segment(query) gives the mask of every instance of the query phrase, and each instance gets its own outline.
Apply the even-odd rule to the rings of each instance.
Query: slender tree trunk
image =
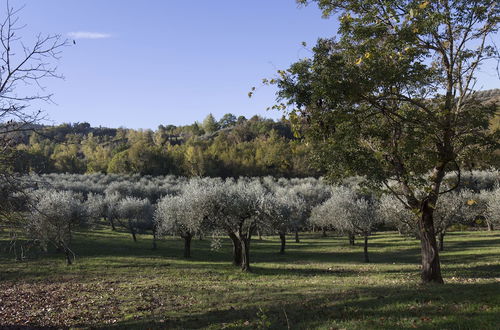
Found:
[[[439,233],[438,234],[438,247],[439,251],[444,251],[444,241],[445,233],[441,232]]]
[[[72,260],[70,250],[63,244],[61,244],[61,248],[64,252],[66,259],[68,267],[70,265],[72,265]]]
[[[433,220],[433,209],[427,205],[422,208],[422,215],[419,221],[420,237],[421,241],[422,269],[421,278],[423,283],[437,283],[441,284],[444,283],[441,273],[439,255]]]
[[[349,245],[354,246],[355,244],[355,235],[353,234],[349,234],[348,237],[349,241]]]
[[[110,224],[112,231],[116,231],[116,229],[113,218],[111,216],[108,220]],[[103,218],[106,220],[106,217]]]
[[[153,243],[152,249],[155,250],[157,249],[157,241],[156,226],[153,226],[153,240],[152,245]]]
[[[134,243],[135,242],[137,242],[136,232],[134,227],[131,221],[129,219],[128,224],[128,226],[132,235]]]
[[[370,261],[369,262],[368,249],[368,235],[365,235],[364,238],[364,262],[369,263]]]
[[[486,221],[488,231],[493,231],[494,229],[493,223],[491,221],[487,220]]]
[[[323,237],[327,237],[327,233],[326,228],[322,228],[322,235]]]
[[[190,233],[187,233],[181,237],[184,239],[184,258],[190,258],[191,256],[191,244],[192,236]]]
[[[199,233],[198,237],[201,242],[203,239],[203,234],[201,233]]]
[[[263,239],[262,238],[262,234],[260,230],[257,230],[258,236],[258,238],[261,242]]]
[[[241,263],[241,267],[242,271],[248,272],[251,271],[250,266],[250,256],[249,252],[250,246],[250,238],[242,237],[241,239],[240,237],[241,247],[241,256],[242,258]]]
[[[232,242],[233,248],[233,265],[237,266],[241,266],[242,260],[242,253],[240,240],[238,238],[234,233],[229,233],[229,236]]]
[[[280,254],[284,254],[285,253],[286,237],[285,233],[280,232],[279,235],[281,243],[280,252]]]
[[[299,232],[298,230],[295,230],[295,241],[296,243],[300,243]]]

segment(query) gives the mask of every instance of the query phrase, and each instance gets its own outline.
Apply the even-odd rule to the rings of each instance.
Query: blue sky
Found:
[[[255,114],[278,119],[282,113],[265,109],[274,103],[274,90],[270,87],[259,87],[254,97],[249,99],[247,94],[252,86],[259,86],[262,78],[272,77],[278,69],[284,69],[291,63],[310,55],[301,45],[302,40],[312,45],[318,37],[327,37],[335,34],[337,27],[336,19],[323,20],[317,7],[298,7],[294,0],[194,0],[151,0],[147,1],[125,0],[46,0],[42,1],[10,0],[11,5],[18,7],[26,4],[20,15],[22,21],[28,25],[24,33],[40,32],[67,35],[72,32],[77,44],[65,49],[59,68],[66,80],[48,81],[44,84],[54,95],[55,105],[42,105],[52,123],[88,121],[94,126],[141,128],[155,128],[160,124],[186,124],[202,120],[210,112],[217,118],[228,112],[249,117]],[[485,73],[480,83],[489,87],[500,87],[496,75]]]

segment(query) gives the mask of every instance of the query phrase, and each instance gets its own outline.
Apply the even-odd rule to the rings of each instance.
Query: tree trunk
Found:
[[[298,230],[295,230],[295,241],[296,243],[300,243],[299,234]]]
[[[229,233],[229,236],[232,242],[233,246],[233,265],[238,266],[240,266],[242,262],[242,255],[241,244],[237,236],[233,233]]]
[[[190,233],[187,233],[181,237],[184,239],[184,258],[190,258],[191,256],[191,244],[192,236]]]
[[[352,246],[356,245],[355,244],[355,235],[353,234],[349,234],[348,237],[349,241],[349,245]]]
[[[443,284],[444,282],[441,273],[439,255],[433,220],[433,209],[427,203],[422,209],[422,215],[419,221],[420,237],[421,241],[422,269],[421,278],[423,283],[436,283]]]
[[[258,235],[258,238],[261,242],[263,239],[262,238],[262,234],[260,230],[257,231]]]
[[[280,241],[281,241],[280,254],[284,254],[285,253],[286,237],[285,233],[279,233]]]
[[[61,244],[61,247],[65,254],[68,267],[70,265],[72,265],[72,261],[70,251],[64,244]]]
[[[322,235],[323,237],[327,237],[327,233],[326,228],[323,228],[322,231]]]
[[[369,263],[370,261],[369,262],[368,249],[368,237],[366,234],[364,237],[364,262]]]
[[[153,228],[153,240],[152,245],[153,243],[152,249],[155,250],[157,249],[157,239],[156,230],[157,229]]]
[[[444,239],[445,233],[441,232],[439,233],[438,234],[438,247],[439,251],[444,251]]]
[[[129,219],[128,223],[128,227],[130,228],[131,235],[132,233],[133,241],[136,242],[137,242],[136,234],[135,229],[131,221]]]
[[[113,218],[111,216],[109,219],[109,222],[111,226],[112,231],[116,231],[116,229]],[[106,217],[105,218],[106,220]]]
[[[494,229],[493,223],[490,221],[486,220],[487,227],[488,231],[493,231]]]
[[[243,237],[240,239],[241,245],[241,259],[242,257],[241,263],[241,267],[242,271],[248,272],[251,270],[250,267],[250,256],[249,252],[250,244],[250,238]]]

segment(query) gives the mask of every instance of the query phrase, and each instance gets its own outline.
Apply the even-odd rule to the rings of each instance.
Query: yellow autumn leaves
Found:
[[[419,9],[425,9],[430,3],[429,1],[425,1],[423,2],[419,5]]]
[[[368,59],[372,57],[372,54],[370,52],[366,52],[363,57],[358,58],[355,62],[356,65],[360,65],[363,61],[363,59]]]

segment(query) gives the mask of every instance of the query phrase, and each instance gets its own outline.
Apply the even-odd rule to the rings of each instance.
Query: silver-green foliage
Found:
[[[313,209],[310,221],[315,226],[335,229],[339,232],[350,235],[360,235],[369,236],[374,228],[380,221],[377,216],[375,203],[370,199],[359,196],[355,191],[347,187],[334,187],[331,191],[331,197],[322,204]]]
[[[81,200],[81,196],[69,191],[61,191],[41,189],[30,193],[29,212],[27,219],[27,232],[29,237],[37,241],[45,248],[51,244],[67,253],[68,263],[72,263],[69,255],[72,231],[81,226],[89,224],[88,211],[84,204]]]

